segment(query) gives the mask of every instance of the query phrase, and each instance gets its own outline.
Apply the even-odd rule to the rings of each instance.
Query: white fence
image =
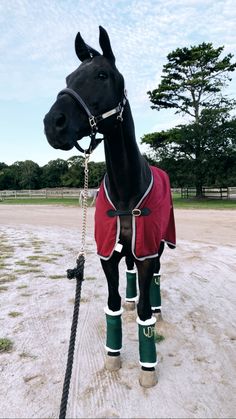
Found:
[[[46,189],[32,190],[0,190],[0,200],[3,201],[4,199],[21,198],[61,198],[77,198],[81,201],[83,194],[83,189],[79,188],[44,188]],[[217,188],[203,187],[203,193],[206,198],[227,199],[236,199],[236,187]],[[196,188],[185,187],[187,188],[176,188],[172,189],[172,193],[174,192],[181,193],[182,198],[194,197],[196,194]],[[88,189],[88,197],[94,202],[98,189]]]
[[[202,189],[203,197],[207,198],[216,199],[236,199],[236,187],[221,187],[215,188],[207,187],[203,187]],[[188,198],[195,197],[196,195],[196,188],[191,187],[187,187],[185,188],[181,188],[181,197],[184,198]]]
[[[24,199],[30,198],[34,199],[35,198],[62,198],[60,199],[69,198],[77,198],[81,201],[83,194],[83,189],[77,188],[44,188],[46,189],[32,190],[0,190],[0,200],[16,198],[15,199],[21,198]],[[94,201],[97,193],[97,189],[88,189],[88,198],[92,199],[92,203]]]

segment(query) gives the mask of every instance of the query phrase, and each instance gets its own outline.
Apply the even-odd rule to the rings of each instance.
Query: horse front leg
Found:
[[[138,315],[137,319],[139,339],[139,351],[141,371],[139,382],[144,387],[154,387],[157,383],[157,376],[155,368],[157,360],[154,331],[156,319],[152,314],[152,311],[150,301],[150,288],[155,268],[155,259],[153,258],[142,261],[135,260],[138,272],[139,286],[140,293],[139,300],[137,307]]]
[[[126,291],[125,304],[124,306],[126,310],[130,311],[135,309],[135,306],[138,298],[137,293],[137,279],[135,267],[134,262],[134,257],[130,254],[125,257],[126,265],[127,269],[126,270]]]
[[[161,320],[162,318],[161,310],[162,306],[161,299],[161,293],[160,282],[161,278],[160,269],[160,259],[162,254],[164,250],[164,242],[161,242],[157,257],[155,259],[155,267],[154,272],[151,283],[150,290],[150,300],[152,312],[156,314],[157,318],[157,319]]]
[[[101,259],[102,266],[107,280],[108,288],[108,301],[107,305],[104,309],[106,317],[106,343],[105,347],[107,352],[105,364],[106,369],[110,371],[114,371],[118,370],[121,366],[120,351],[122,347],[122,322],[121,317],[123,310],[121,307],[121,298],[119,292],[119,273],[118,266],[121,258],[120,254],[115,252],[111,258],[107,261]]]

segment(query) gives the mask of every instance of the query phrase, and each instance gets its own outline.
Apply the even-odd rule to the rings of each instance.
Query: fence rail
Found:
[[[207,198],[216,199],[236,199],[236,187],[221,187],[215,188],[207,187],[203,187],[202,189],[203,197]],[[184,198],[191,198],[196,196],[196,188],[191,187],[187,187],[185,188],[181,188],[181,197]]]
[[[76,198],[81,199],[81,195],[83,194],[83,189],[79,188],[44,188],[46,189],[32,190],[0,190],[0,200],[12,198],[18,199],[17,198],[54,198]],[[89,189],[88,194],[88,198],[95,198],[97,191],[97,189]]]
[[[38,198],[73,198],[81,200],[83,192],[83,189],[79,188],[43,188],[45,189],[33,190],[0,190],[0,200],[15,198],[33,198],[31,199]],[[220,188],[203,187],[203,196],[207,198],[216,199],[236,199],[236,187],[218,187]],[[196,188],[190,187],[184,188],[176,188],[172,189],[172,193],[174,192],[181,193],[181,198],[191,198],[196,196]],[[89,189],[88,193],[88,197],[92,199],[94,202],[97,191],[97,189]]]

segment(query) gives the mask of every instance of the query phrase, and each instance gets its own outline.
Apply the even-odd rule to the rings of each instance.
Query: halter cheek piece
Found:
[[[125,105],[127,101],[127,93],[124,88],[124,95],[122,100],[117,107],[100,115],[96,116],[92,115],[88,107],[83,100],[79,94],[72,89],[66,88],[59,92],[58,97],[62,95],[67,94],[77,101],[77,103],[82,106],[88,117],[89,122],[91,130],[90,136],[91,140],[89,148],[85,150],[78,144],[76,140],[74,141],[74,145],[81,153],[91,154],[92,152],[102,140],[103,138],[96,139],[96,135],[98,130],[97,124],[103,120],[113,115],[117,114],[117,118],[121,123],[123,120],[122,116]]]

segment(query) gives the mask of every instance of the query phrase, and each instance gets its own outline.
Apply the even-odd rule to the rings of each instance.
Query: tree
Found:
[[[84,158],[81,156],[74,156],[67,160],[68,166],[68,171],[62,177],[63,184],[69,187],[74,187],[83,188],[84,184]],[[106,169],[105,162],[89,162],[88,166],[89,172],[89,188],[97,188],[100,184],[103,177]]]
[[[204,175],[203,170],[203,163],[206,158],[205,152],[209,146],[211,151],[214,144],[218,147],[217,142],[211,134],[212,127],[216,126],[217,131],[219,134],[226,125],[222,122],[225,118],[229,121],[229,112],[235,106],[236,101],[222,95],[222,89],[227,86],[227,83],[231,80],[229,74],[234,71],[236,67],[236,63],[230,63],[233,57],[230,53],[223,58],[219,58],[223,51],[224,47],[214,49],[211,43],[203,43],[198,46],[193,46],[189,48],[177,49],[167,56],[168,62],[163,67],[163,76],[158,88],[148,92],[149,98],[153,104],[150,108],[158,110],[165,109],[176,109],[175,113],[180,113],[189,117],[190,123],[187,125],[182,125],[175,129],[164,132],[154,134],[155,138],[155,144],[161,144],[169,143],[165,151],[173,155],[177,150],[186,157],[189,155],[194,159],[194,167],[195,183],[197,191],[197,196],[202,196],[202,184]],[[144,136],[143,142],[150,142],[150,137]],[[177,146],[171,146],[171,137]],[[206,136],[208,140],[208,147],[205,146]]]
[[[105,162],[90,162],[88,166],[89,170],[89,187],[92,188],[98,188],[105,174],[106,170],[106,166]]]
[[[74,187],[81,188],[83,187],[84,179],[84,158],[81,156],[73,156],[67,160],[68,167],[68,171],[62,176],[62,180],[63,184],[64,185],[68,187]]]
[[[27,161],[18,161],[14,163],[11,167],[11,171],[14,181],[14,189],[36,189],[40,187],[41,169],[38,164],[30,160],[25,160]]]
[[[68,164],[65,160],[61,159],[55,159],[57,160],[52,160],[47,163],[42,169],[42,186],[45,187],[57,187],[64,186],[63,183],[63,177],[68,171]]]
[[[200,161],[196,159],[198,143],[195,136],[195,124],[181,125],[168,130],[145,135],[141,140],[150,145],[154,152],[154,156],[160,167],[167,171],[170,175],[171,182],[173,186],[192,186],[196,181],[196,173],[202,177],[197,179],[201,185],[220,186],[225,186],[236,183],[236,179],[234,166],[236,153],[236,118],[231,118],[229,114],[225,113],[222,119],[222,112],[210,110],[206,110],[201,114],[199,128],[202,129],[201,136],[202,140]],[[200,168],[196,168],[197,163],[201,165]]]
[[[14,177],[11,170],[11,167],[6,165],[5,163],[0,163],[0,190],[9,189],[14,189]]]

